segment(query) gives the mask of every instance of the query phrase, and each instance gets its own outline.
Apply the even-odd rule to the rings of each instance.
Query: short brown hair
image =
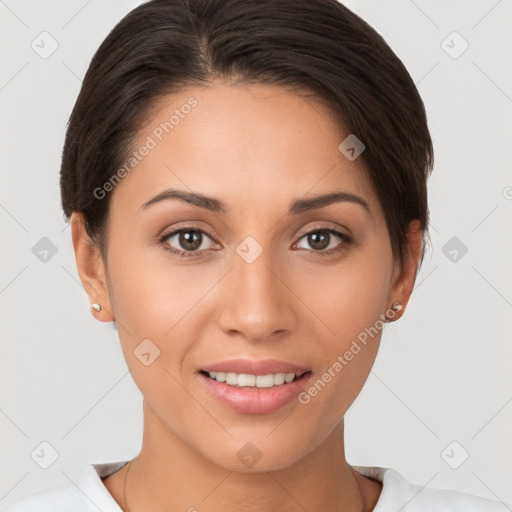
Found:
[[[93,192],[112,177],[130,152],[130,146],[154,103],[163,96],[193,85],[206,85],[214,77],[240,82],[271,84],[307,89],[327,102],[348,133],[354,133],[366,146],[360,157],[384,211],[394,256],[402,263],[408,223],[417,218],[426,237],[428,229],[427,180],[433,166],[433,149],[423,103],[413,81],[403,64],[379,34],[362,19],[336,0],[153,0],[136,7],[116,25],[93,56],[68,124],[61,166],[61,194],[63,210],[67,219],[75,211],[83,214],[87,234],[103,248],[108,220],[109,197],[98,199]]]

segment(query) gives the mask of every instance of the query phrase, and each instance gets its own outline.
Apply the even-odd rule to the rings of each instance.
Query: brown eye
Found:
[[[310,233],[307,235],[310,246],[317,250],[322,250],[326,248],[329,244],[331,236],[330,234],[324,231],[318,231],[316,232]]]
[[[201,246],[202,238],[202,234],[197,231],[181,231],[179,234],[178,240],[178,244],[186,250],[193,251],[197,249]]]
[[[312,252],[316,252],[320,254],[330,254],[333,252],[342,250],[348,245],[352,243],[352,238],[344,233],[335,229],[329,228],[330,229],[316,229],[305,234],[300,240],[306,239],[307,245],[312,248]],[[344,242],[336,244],[335,238],[341,239]]]
[[[202,230],[195,228],[184,228],[170,232],[163,236],[160,241],[164,248],[170,252],[184,257],[193,256],[200,256],[202,252],[203,252],[209,248],[207,240],[212,238],[207,233]]]

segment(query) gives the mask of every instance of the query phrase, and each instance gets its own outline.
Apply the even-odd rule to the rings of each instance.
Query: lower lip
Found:
[[[311,376],[311,372],[307,372],[298,379],[292,382],[268,388],[246,387],[236,387],[225,383],[221,383],[199,372],[200,379],[212,393],[220,402],[241,413],[252,414],[264,414],[276,411],[296,398],[307,384]]]

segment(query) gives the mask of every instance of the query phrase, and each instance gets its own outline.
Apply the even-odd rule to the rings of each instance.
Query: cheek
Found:
[[[209,316],[204,314],[204,298],[218,280],[218,269],[211,268],[207,271],[201,271],[197,265],[179,265],[169,257],[164,250],[157,247],[132,247],[129,251],[113,250],[109,254],[109,270],[114,310],[123,352],[128,365],[133,371],[133,377],[142,392],[153,396],[162,392],[173,382],[172,375],[181,381],[181,367],[194,340],[198,338]],[[129,245],[118,238],[112,246],[120,249]],[[154,361],[147,365],[148,359]]]
[[[307,297],[306,303],[314,315],[314,329],[310,336],[315,339],[315,356],[319,370],[304,401],[311,405],[311,410],[318,408],[319,414],[327,416],[333,421],[344,414],[359,393],[367,378],[376,357],[384,325],[381,315],[385,313],[387,297],[389,292],[389,274],[391,266],[391,254],[383,250],[372,250],[362,251],[334,269],[329,271],[321,270],[314,275],[310,274],[300,280],[302,296]]]
[[[351,339],[364,329],[374,324],[381,313],[384,313],[389,292],[389,278],[391,266],[391,256],[384,250],[379,251],[377,247],[369,247],[366,251],[361,250],[353,253],[339,264],[331,267],[325,266],[310,267],[307,272],[302,272],[296,279],[294,290],[305,302],[317,322],[326,324],[323,330],[326,334],[325,339],[331,338],[335,345]]]
[[[156,248],[144,248],[138,249],[133,247],[126,251],[118,250],[109,253],[110,279],[116,320],[123,353],[133,379],[142,394],[155,411],[168,415],[174,410],[192,417],[198,416],[199,411],[194,408],[189,396],[183,389],[181,382],[180,365],[187,353],[192,335],[183,330],[190,322],[191,317],[187,315],[205,292],[208,284],[198,278],[192,278],[192,270],[183,272],[181,268],[170,263],[163,251],[155,258]],[[120,249],[128,246],[119,239],[112,246]]]
[[[197,271],[197,267],[177,265],[162,247],[129,247],[129,242],[118,237],[118,243],[111,246],[120,248],[109,253],[109,264],[111,285],[116,318],[126,326],[126,330],[147,336],[151,334],[161,337],[179,321],[194,305],[211,285],[202,273]],[[120,249],[126,246],[126,250]]]

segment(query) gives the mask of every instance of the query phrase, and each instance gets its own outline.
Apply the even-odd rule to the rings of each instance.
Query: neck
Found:
[[[344,421],[340,421],[321,445],[302,459],[283,469],[258,473],[231,471],[207,461],[170,432],[160,421],[144,400],[144,437],[140,453],[118,478],[124,482],[126,474],[126,504],[122,493],[119,500],[125,511],[148,510],[155,512],[174,510],[191,511],[205,509],[214,512],[277,510],[288,512],[303,510],[312,510],[358,512],[373,510],[381,490],[382,484],[364,477],[351,468],[345,459],[344,444]]]

